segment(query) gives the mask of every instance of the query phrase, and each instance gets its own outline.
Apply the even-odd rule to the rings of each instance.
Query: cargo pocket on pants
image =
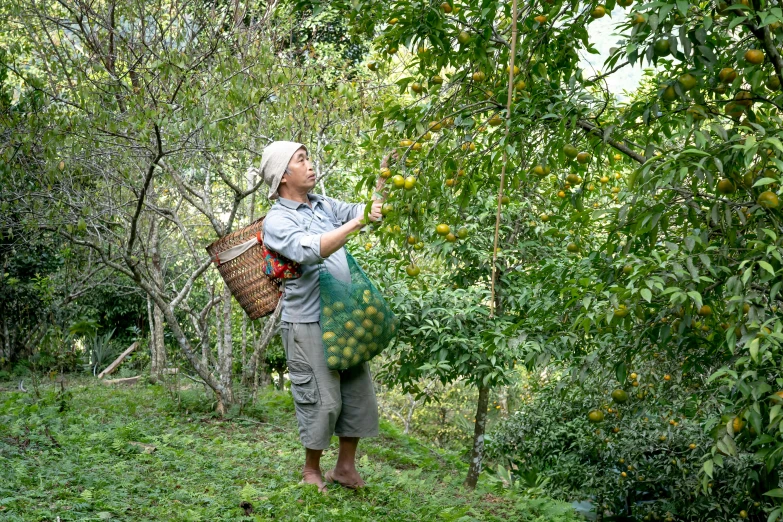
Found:
[[[318,401],[318,396],[316,384],[314,380],[312,372],[295,372],[289,371],[289,376],[291,383],[291,389],[294,401],[300,404],[314,404]]]

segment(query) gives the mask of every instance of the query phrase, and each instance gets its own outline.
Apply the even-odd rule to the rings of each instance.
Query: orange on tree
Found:
[[[565,198],[566,197],[566,193],[564,191],[560,190],[559,192],[558,190],[557,196],[561,198]]]
[[[450,233],[450,229],[449,225],[441,223],[436,226],[436,233],[439,235],[444,236]]]
[[[629,398],[628,393],[621,389],[616,389],[612,392],[611,396],[614,402],[621,404],[627,402]]]
[[[625,304],[622,304],[618,306],[618,307],[614,309],[613,314],[615,317],[622,318],[626,317],[629,313],[630,311]],[[635,379],[634,375],[633,373],[631,379]]]
[[[568,243],[566,248],[568,252],[573,253],[575,253],[579,251],[579,246],[575,243],[571,242],[569,243]]]
[[[646,22],[646,18],[640,13],[636,13],[632,16],[631,23],[634,25],[638,25],[642,24]]]
[[[470,42],[471,38],[471,34],[466,31],[462,31],[458,34],[457,39],[460,44],[464,45]]]
[[[380,176],[385,179],[387,179],[392,176],[392,171],[388,168],[381,168],[380,172]]]
[[[588,421],[594,424],[599,423],[604,421],[604,413],[600,409],[596,409],[588,412]]]
[[[604,6],[602,5],[597,5],[591,12],[591,17],[596,19],[601,18],[606,15],[606,10]]]
[[[449,232],[445,237],[446,241],[453,243],[457,241],[457,238],[453,233]]]
[[[420,271],[419,267],[413,264],[406,266],[406,271],[407,275],[411,277],[415,277],[419,275]]]
[[[734,193],[737,190],[734,184],[731,180],[726,178],[722,178],[717,185],[717,191],[722,194],[726,195]]]
[[[488,124],[494,126],[498,126],[502,124],[503,123],[503,119],[498,115],[494,115],[488,120]]]
[[[576,147],[571,144],[566,144],[563,148],[563,152],[568,158],[572,158],[572,159],[577,157],[579,153],[578,149],[576,149]]]
[[[391,181],[393,185],[394,188],[399,189],[404,187],[406,182],[402,175],[398,174],[393,176],[392,175]]]
[[[501,203],[504,205],[506,205],[510,203],[510,197],[506,195],[503,195],[501,198]]]
[[[622,270],[623,272],[623,274],[627,275],[633,272],[633,267],[631,264],[627,264],[625,265],[624,265]]]
[[[548,18],[546,15],[539,15],[535,17],[534,16],[534,21],[538,23],[539,24],[545,24]]]
[[[774,192],[770,191],[763,191],[758,197],[756,203],[761,207],[767,209],[777,209],[779,205],[779,198]]]
[[[474,82],[482,82],[485,80],[486,76],[484,72],[482,71],[477,71],[473,73],[472,78]]]
[[[591,154],[586,152],[579,152],[576,157],[577,161],[581,164],[585,164],[586,163],[590,160],[591,156]]]
[[[728,67],[720,70],[718,76],[720,81],[724,83],[731,83],[735,80],[737,76],[737,72],[732,68]]]
[[[602,176],[599,180],[600,182],[604,184],[609,182],[609,177],[605,176]]]
[[[755,49],[750,49],[745,52],[744,57],[747,62],[757,65],[763,63],[765,57],[763,52],[759,50]]]
[[[430,82],[431,83],[439,85],[443,83],[443,79],[442,77],[438,75],[435,75],[431,77]]]
[[[732,421],[732,429],[734,433],[739,433],[744,428],[745,424],[744,420],[737,416]]]
[[[514,84],[514,88],[519,91],[524,90],[526,86],[526,82],[523,80],[519,80]]]
[[[669,374],[665,374],[663,378],[665,382],[666,381],[670,381],[671,380],[671,376]]]
[[[457,237],[461,239],[465,239],[468,235],[468,230],[466,227],[462,227],[458,229],[457,233]]]
[[[699,315],[704,317],[712,315],[712,308],[708,305],[704,305],[699,309],[698,314]]]
[[[678,80],[682,86],[683,90],[688,91],[695,87],[698,83],[698,79],[690,73],[687,73],[680,76]]]
[[[440,122],[436,121],[431,121],[429,125],[430,129],[434,131],[437,131],[441,129],[442,125]]]
[[[448,14],[452,12],[452,7],[448,2],[444,2],[439,5],[441,9],[444,13]]]

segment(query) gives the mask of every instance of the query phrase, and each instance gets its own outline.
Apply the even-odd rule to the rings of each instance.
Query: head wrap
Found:
[[[263,151],[261,164],[259,170],[252,167],[248,170],[248,174],[261,174],[265,183],[269,186],[269,191],[268,198],[272,200],[279,198],[278,190],[282,177],[287,168],[289,162],[293,155],[301,148],[306,148],[303,144],[295,142],[285,141],[275,141],[267,146]]]

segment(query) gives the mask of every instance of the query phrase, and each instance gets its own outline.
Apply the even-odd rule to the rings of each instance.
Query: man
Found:
[[[344,249],[349,234],[364,227],[364,204],[350,204],[310,193],[316,183],[316,177],[305,146],[296,142],[278,141],[266,147],[263,153],[260,171],[269,189],[269,198],[277,201],[264,220],[264,242],[268,248],[302,265],[302,277],[285,281],[281,322],[281,333],[285,350],[301,441],[306,450],[302,481],[316,485],[321,493],[326,491],[324,480],[351,488],[360,488],[365,484],[355,468],[355,457],[359,439],[378,435],[378,412],[376,398],[368,362],[343,371],[329,370],[325,361],[320,324],[319,264],[323,264],[335,278],[350,282],[350,274]],[[336,466],[322,477],[320,463],[322,452],[328,447],[333,433],[339,437],[339,451]],[[368,218],[374,222],[381,217],[381,201],[375,200]]]

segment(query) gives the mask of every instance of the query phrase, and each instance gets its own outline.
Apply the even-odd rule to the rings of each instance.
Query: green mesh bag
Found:
[[[347,283],[333,277],[322,264],[320,271],[321,330],[326,361],[329,370],[344,370],[371,359],[383,350],[394,336],[397,329],[397,320],[381,294],[373,284],[351,255],[346,252],[351,278],[351,282]]]

